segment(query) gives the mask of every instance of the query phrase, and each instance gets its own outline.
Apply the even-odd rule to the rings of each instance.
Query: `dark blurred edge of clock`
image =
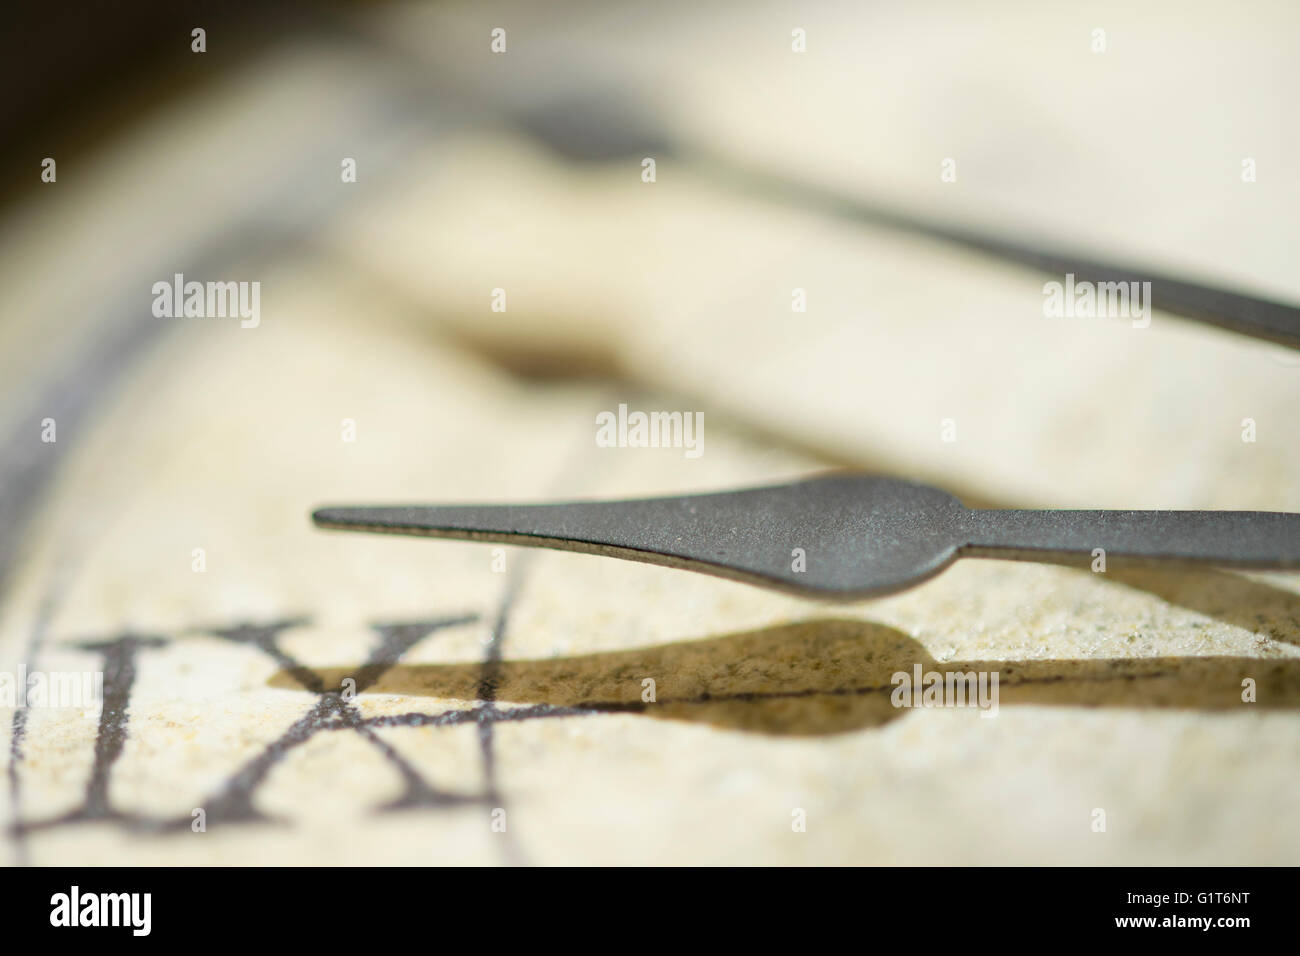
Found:
[[[79,159],[151,108],[185,94],[284,36],[308,30],[329,29],[341,8],[358,6],[337,0],[137,0],[133,2],[90,1],[78,3],[27,3],[7,8],[0,36],[0,88],[8,92],[0,100],[0,128],[5,130],[6,148],[0,151],[0,205],[6,205],[40,187],[41,160],[50,155],[58,160],[60,177],[74,175]],[[191,52],[191,33],[196,26],[206,30],[206,53]]]

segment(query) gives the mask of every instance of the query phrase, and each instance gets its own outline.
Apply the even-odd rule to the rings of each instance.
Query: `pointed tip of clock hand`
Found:
[[[517,521],[511,519],[510,513],[518,509],[510,506],[420,506],[326,506],[313,511],[312,520],[319,527],[326,529],[439,537],[455,539],[470,539],[474,536],[511,533]]]

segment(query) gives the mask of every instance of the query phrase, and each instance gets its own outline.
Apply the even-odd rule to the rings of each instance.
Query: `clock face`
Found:
[[[974,863],[1286,863],[1298,859],[1300,835],[1276,826],[1295,798],[1300,715],[1300,575],[1164,568],[1068,567],[967,559],[911,590],[860,603],[823,604],[671,568],[481,543],[338,534],[311,525],[322,503],[527,502],[720,491],[849,466],[942,486],[972,507],[1300,510],[1300,354],[1152,309],[1139,283],[1121,316],[1094,294],[1088,310],[1050,305],[1077,277],[1046,274],[835,210],[868,203],[1084,250],[1291,301],[1300,300],[1293,264],[1297,136],[1281,86],[1257,82],[1260,69],[1297,70],[1268,52],[1263,23],[1216,33],[1209,5],[1155,29],[1118,13],[1103,39],[1050,11],[1023,12],[1011,36],[970,14],[968,43],[933,37],[919,13],[826,9],[762,38],[731,11],[625,30],[613,15],[575,52],[565,23],[508,3],[477,13],[378,9],[344,47],[290,40],[221,64],[202,84],[144,109],[112,139],[78,150],[2,220],[0,356],[0,731],[9,759],[0,860],[41,864]],[[824,558],[794,527],[782,544],[795,574]],[[1212,41],[1221,70],[1209,82],[1187,49]],[[811,183],[829,203],[772,183]]]

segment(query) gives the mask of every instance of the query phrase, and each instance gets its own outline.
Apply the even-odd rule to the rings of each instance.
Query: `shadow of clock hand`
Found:
[[[913,674],[918,663],[924,672],[999,672],[999,707],[1042,706],[1193,709],[1206,712],[1300,707],[1300,660],[1232,657],[1171,657],[1099,660],[965,661],[936,662],[916,640],[888,626],[854,620],[821,619],[686,642],[552,659],[501,661],[491,696],[499,705],[546,705],[709,724],[721,728],[773,735],[820,736],[879,726],[908,712],[891,704],[895,673]],[[474,701],[484,699],[481,662],[446,664],[400,664],[387,671],[364,692]],[[314,670],[325,686],[339,687],[361,665]],[[270,681],[272,686],[297,689],[301,684],[288,672],[278,672]],[[1257,703],[1242,703],[1243,679],[1253,679]],[[654,681],[654,702],[644,700],[649,680]]]

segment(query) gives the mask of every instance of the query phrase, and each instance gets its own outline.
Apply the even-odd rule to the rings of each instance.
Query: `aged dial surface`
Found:
[[[703,156],[725,156],[850,195],[888,198],[932,217],[1010,228],[1295,301],[1296,132],[1280,85],[1259,75],[1298,68],[1243,23],[1229,30],[1207,3],[1156,29],[1112,9],[1109,52],[1092,53],[1090,33],[1051,11],[1026,12],[1002,35],[972,14],[965,43],[934,38],[918,13],[806,10],[807,52],[792,51],[789,18],[770,4],[745,17],[669,9],[649,23],[618,7],[577,41],[559,20],[513,4],[381,9],[326,37],[273,45],[140,112],[113,137],[59,163],[58,180],[6,209],[0,240],[0,633],[3,862],[43,864],[394,863],[1287,863],[1300,852],[1291,819],[1300,755],[1300,575],[1070,568],[967,559],[909,592],[833,607],[668,568],[482,544],[326,534],[309,521],[320,502],[535,501],[706,492],[787,479],[845,465],[931,482],[973,507],[1300,509],[1298,353],[1151,311],[1149,323],[1046,314],[1043,274],[723,183]],[[700,442],[658,448],[601,439],[601,424],[636,412],[690,415]],[[673,150],[629,130],[542,127],[559,115],[633,116],[635,103],[672,135]],[[972,707],[925,694],[972,674]],[[1209,80],[1188,66],[1211,40],[1221,69]],[[492,54],[489,32],[508,13],[509,51]],[[812,565],[820,556],[794,533],[783,550]]]

